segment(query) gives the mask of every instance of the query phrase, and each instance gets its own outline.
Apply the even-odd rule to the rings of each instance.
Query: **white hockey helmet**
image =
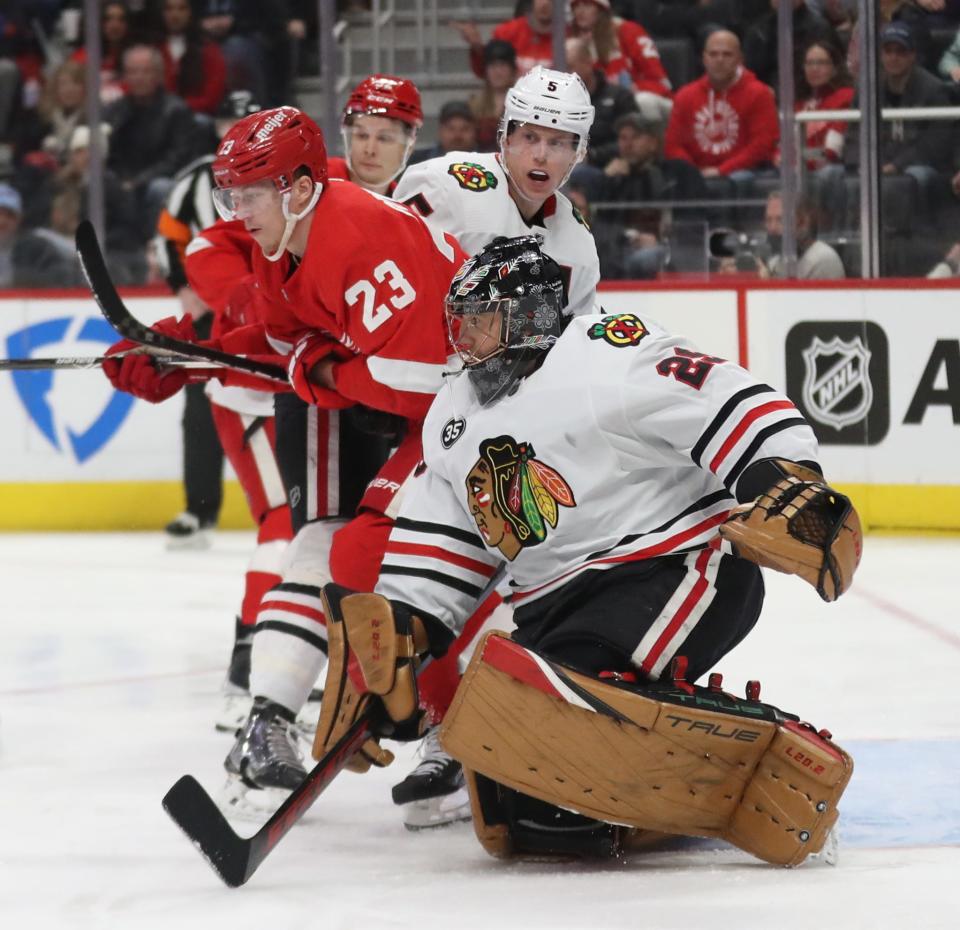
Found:
[[[504,114],[500,126],[500,142],[502,154],[510,122],[535,124],[572,133],[578,136],[577,162],[581,161],[588,147],[590,129],[594,119],[595,110],[590,101],[590,95],[582,79],[576,74],[548,69],[538,65],[518,80],[506,94]]]

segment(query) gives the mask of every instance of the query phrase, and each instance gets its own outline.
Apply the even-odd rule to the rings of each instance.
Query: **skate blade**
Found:
[[[290,791],[276,788],[252,788],[237,776],[229,775],[215,798],[216,803],[225,816],[241,820],[260,823],[269,818],[290,795]]]
[[[454,823],[469,821],[472,817],[468,792],[465,787],[446,795],[412,802],[403,806],[405,827],[412,831],[443,827]]]

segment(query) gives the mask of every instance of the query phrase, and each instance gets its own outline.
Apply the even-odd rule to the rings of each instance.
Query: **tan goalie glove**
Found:
[[[833,601],[848,589],[860,560],[862,549],[862,532],[859,518],[849,498],[831,488],[813,470],[779,459],[778,464],[786,476],[753,502],[735,508],[719,531],[721,536],[733,544],[738,555],[761,566],[801,577],[815,588],[825,601]]]
[[[422,734],[425,724],[419,704],[415,673],[418,657],[428,650],[426,632],[420,620],[380,595],[355,593],[334,584],[326,584],[321,592],[327,620],[329,664],[313,751],[314,758],[321,759],[338,741],[361,714],[371,712],[371,729],[377,736],[366,741],[345,767],[356,772],[365,772],[372,766],[385,767],[393,761],[393,754],[379,745],[379,736],[410,740]]]

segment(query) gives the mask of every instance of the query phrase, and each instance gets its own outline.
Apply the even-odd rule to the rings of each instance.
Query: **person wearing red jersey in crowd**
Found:
[[[492,38],[509,42],[516,51],[518,75],[522,76],[539,64],[550,69],[553,61],[552,32],[554,0],[533,0],[529,13],[501,23],[494,28]],[[450,24],[459,31],[469,46],[471,67],[477,77],[484,78],[484,41],[475,22],[454,22]]]
[[[654,41],[640,24],[612,15],[610,0],[572,0],[573,23],[568,33],[585,39],[590,43],[595,67],[601,70],[609,81],[627,86],[634,91],[639,107],[649,118],[666,122],[672,105],[672,86],[663,66]]]
[[[707,39],[703,51],[704,76],[677,91],[666,134],[664,157],[685,160],[695,165],[706,180],[724,176],[733,182],[735,188],[750,184],[755,173],[772,164],[779,135],[778,118],[772,89],[759,81],[743,65],[739,39],[728,30],[715,30]]]
[[[299,568],[301,581],[282,591],[273,607],[284,619],[264,624],[262,603],[260,625],[277,636],[255,636],[251,670],[253,709],[224,764],[237,785],[288,792],[305,776],[293,733],[293,721],[324,664],[325,625],[319,589],[329,579],[369,589],[376,577],[400,488],[421,458],[420,423],[438,387],[451,350],[443,320],[443,296],[465,255],[452,237],[432,230],[411,210],[341,180],[329,179],[323,134],[312,120],[294,107],[279,107],[243,119],[223,138],[214,164],[215,202],[224,221],[237,220],[257,245],[251,256],[263,326],[238,329],[220,344],[227,349],[258,355],[271,349],[286,358],[292,388],[299,397],[333,417],[358,404],[402,419],[402,438],[394,454],[367,487],[353,520],[324,520],[322,515],[340,516],[328,501],[339,494],[340,474],[327,472],[325,450],[290,440],[296,449],[307,448],[306,460],[284,470],[300,478],[286,489],[293,509],[305,505],[320,515],[297,533],[287,565]],[[183,380],[133,356],[126,356],[114,378],[119,387],[159,398],[168,379]],[[388,758],[375,748],[370,761],[384,765]],[[232,374],[223,377],[227,384],[247,381]],[[284,457],[283,436],[278,437],[278,454]]]
[[[329,177],[352,181],[373,192],[388,195],[406,166],[415,145],[418,132],[424,123],[420,94],[413,81],[389,75],[375,74],[364,79],[351,92],[342,115],[341,128],[345,157],[328,159]]]
[[[99,88],[101,103],[106,104],[121,98],[125,94],[121,77],[123,54],[136,41],[131,30],[129,8],[124,0],[112,0],[103,5],[101,13],[101,55]],[[72,53],[71,60],[85,63],[87,56],[86,48],[81,46]]]
[[[797,86],[795,110],[799,112],[845,109],[851,107],[854,94],[853,81],[846,67],[842,50],[834,43],[819,39],[811,42],[804,51],[802,61],[802,73]],[[817,121],[802,124],[804,156],[809,170],[817,170],[828,164],[838,164],[842,161],[847,123],[834,121]]]
[[[195,113],[216,114],[227,87],[227,65],[219,46],[202,33],[192,0],[163,0],[162,13],[163,36],[158,46],[164,59],[167,90],[180,96]]]

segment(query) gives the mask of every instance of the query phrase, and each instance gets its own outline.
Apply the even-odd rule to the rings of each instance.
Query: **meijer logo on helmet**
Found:
[[[274,130],[283,124],[287,119],[289,114],[284,110],[269,117],[261,128],[257,131],[256,135],[257,141],[264,141],[268,139]]]

